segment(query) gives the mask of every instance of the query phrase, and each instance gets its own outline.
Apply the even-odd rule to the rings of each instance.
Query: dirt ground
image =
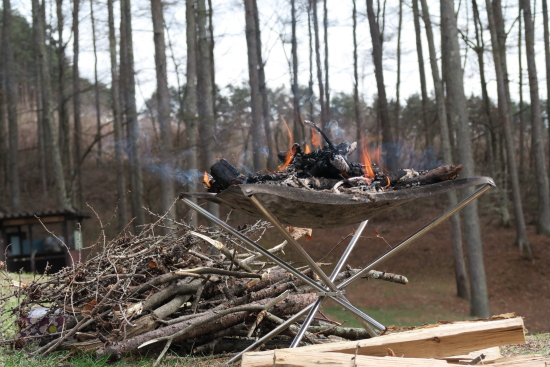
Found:
[[[408,277],[410,283],[404,286],[375,280],[368,281],[360,280],[348,288],[348,297],[356,304],[379,315],[384,323],[384,315],[389,315],[390,322],[403,325],[414,325],[441,320],[470,319],[469,302],[457,297],[450,239],[450,225],[447,221],[413,243],[405,250],[380,266],[377,270],[397,273]],[[519,257],[518,248],[513,246],[515,232],[513,228],[504,228],[497,224],[487,205],[481,204],[480,213],[490,310],[492,315],[514,312],[525,318],[525,324],[530,333],[550,332],[550,238],[536,235],[533,224],[528,226],[528,232],[534,257],[534,263]],[[426,224],[444,210],[444,203],[433,200],[414,207],[406,207],[372,220],[364,233],[364,239],[359,242],[350,259],[353,267],[363,266],[390,248],[381,238],[376,238],[375,229],[391,246],[395,245]],[[353,231],[354,226],[335,230],[314,230],[312,241],[302,243],[314,259],[318,261],[345,236]],[[344,241],[333,253],[325,258],[323,262],[336,262],[348,241]]]

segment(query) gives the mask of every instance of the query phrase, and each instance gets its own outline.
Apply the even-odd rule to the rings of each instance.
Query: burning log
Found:
[[[277,172],[250,174],[246,176],[241,173],[226,160],[221,159],[211,167],[211,178],[206,181],[208,191],[218,193],[233,185],[245,184],[263,184],[289,186],[321,191],[328,190],[335,193],[357,193],[385,190],[397,190],[422,185],[427,185],[456,178],[463,166],[446,165],[427,171],[411,169],[401,169],[391,172],[384,172],[377,163],[372,163],[366,153],[362,163],[350,161],[348,157],[357,149],[357,143],[350,144],[343,142],[337,145],[333,144],[320,128],[312,122],[305,122],[321,134],[327,145],[311,152],[305,151],[297,144],[293,144],[289,150],[278,153],[278,158],[281,163]]]

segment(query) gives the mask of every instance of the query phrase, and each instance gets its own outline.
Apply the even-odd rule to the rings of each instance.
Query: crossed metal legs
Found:
[[[336,286],[333,281],[345,263],[366,225],[367,221],[362,222],[335,268],[330,277],[325,274],[307,253],[257,198],[252,195],[250,198],[288,242],[302,257],[310,267],[313,272],[318,275],[324,286],[314,281],[300,272],[291,265],[265,249],[210,213],[188,199],[183,198],[184,203],[206,217],[256,250],[316,290],[320,298],[313,304],[309,305],[224,364],[229,364],[240,358],[242,354],[256,347],[277,335],[310,311],[290,347],[296,347],[303,337],[321,304],[325,299],[330,298],[352,313],[361,323],[372,336],[377,336],[370,325],[385,331],[385,327],[352,305],[344,296],[344,289],[367,272],[397,254],[415,240],[480,196],[493,186],[486,184],[485,185],[408,238],[378,258],[354,275]]]

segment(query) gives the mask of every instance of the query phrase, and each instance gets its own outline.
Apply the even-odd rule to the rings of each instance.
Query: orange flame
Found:
[[[375,176],[374,172],[372,168],[372,162],[369,155],[367,142],[363,139],[361,139],[361,162],[364,166],[364,174],[366,178],[373,179]]]
[[[317,147],[321,148],[321,137],[320,133],[316,132],[313,128],[309,128],[311,129],[311,137],[312,135],[311,141],[312,145]]]
[[[310,146],[306,144],[305,149],[305,154],[309,154],[311,152],[309,147]]]
[[[289,127],[287,123],[283,117],[282,120],[285,126],[289,136],[289,149],[287,152],[285,159],[284,165],[280,166],[278,166],[278,170],[281,171],[285,170],[292,161],[293,158],[296,151],[296,149],[294,146],[293,137]]]
[[[204,172],[203,181],[209,189],[211,186],[209,176],[207,172],[205,170]]]

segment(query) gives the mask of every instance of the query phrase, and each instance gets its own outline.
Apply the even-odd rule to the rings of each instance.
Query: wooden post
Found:
[[[32,225],[30,224],[27,226],[28,230],[28,234],[30,249],[30,257],[31,273],[35,273],[36,269],[36,265],[34,253],[33,236],[32,229]]]

